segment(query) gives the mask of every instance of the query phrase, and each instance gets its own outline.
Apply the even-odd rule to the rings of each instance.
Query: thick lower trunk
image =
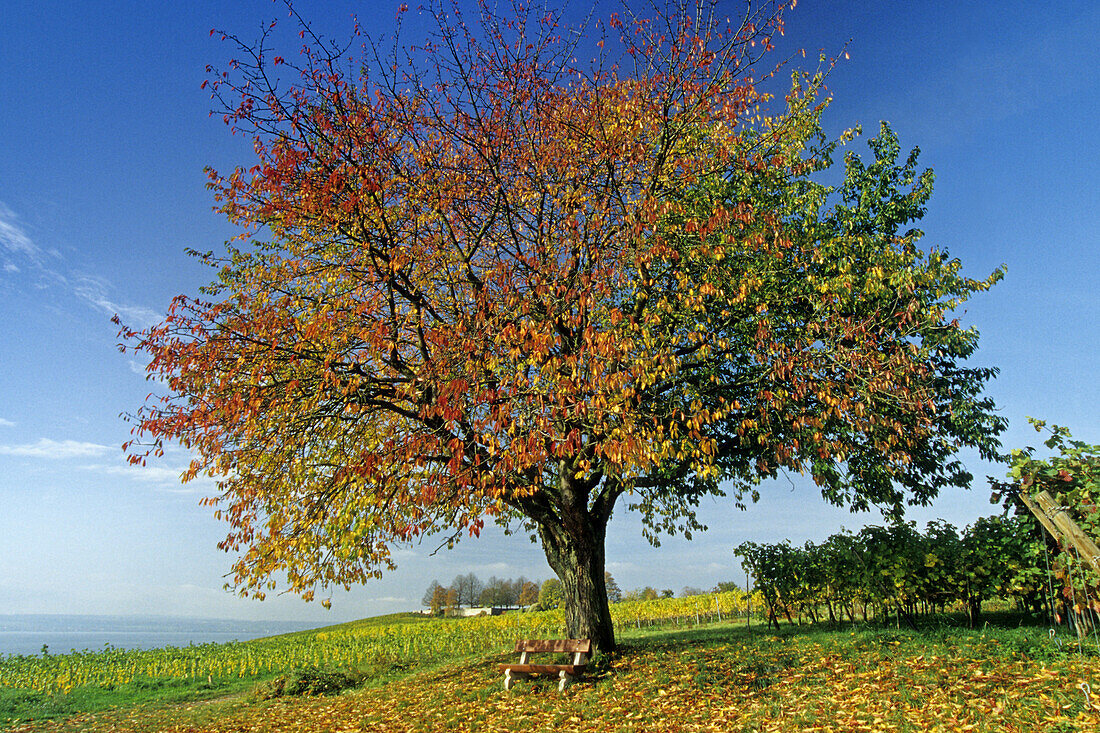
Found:
[[[570,638],[589,638],[596,652],[607,653],[614,651],[616,646],[613,626],[608,603],[605,581],[605,527],[586,522],[581,531],[565,532],[540,528],[539,532],[548,562],[561,582],[567,633]]]
[[[549,564],[560,580],[568,636],[572,638],[586,638],[591,640],[594,653],[610,653],[616,649],[614,630],[609,607],[605,579],[605,537],[613,506],[624,489],[616,480],[607,479],[598,473],[579,478],[576,462],[562,459],[557,464],[558,486],[546,486],[543,493],[515,497],[515,507],[536,523],[541,543]]]

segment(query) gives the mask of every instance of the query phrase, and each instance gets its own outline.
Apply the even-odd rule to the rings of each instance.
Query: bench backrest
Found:
[[[591,639],[564,639],[538,640],[524,639],[516,642],[515,651],[521,653],[576,653],[589,654],[591,650]]]

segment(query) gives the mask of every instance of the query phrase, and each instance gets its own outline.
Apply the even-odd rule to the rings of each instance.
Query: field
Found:
[[[559,637],[565,630],[561,611],[534,613],[511,613],[495,617],[458,619],[430,619],[414,614],[399,614],[240,643],[218,644],[130,651],[109,649],[42,656],[13,656],[0,660],[0,690],[21,690],[45,696],[66,695],[91,689],[108,690],[154,682],[224,684],[261,678],[295,668],[322,667],[360,670],[371,676],[383,670],[427,664],[509,648],[517,638]],[[751,601],[761,608],[761,598],[749,599],[738,591],[685,598],[614,604],[613,615],[618,628],[695,623],[743,614]]]
[[[1018,626],[969,630],[941,622],[916,631],[871,627],[835,628],[787,626],[777,633],[737,615],[733,597],[718,598],[724,620],[704,611],[705,596],[695,600],[697,614],[687,612],[687,599],[643,603],[619,610],[621,653],[598,661],[593,678],[561,695],[550,682],[525,682],[505,694],[495,664],[511,658],[504,650],[521,630],[555,635],[561,617],[551,613],[453,621],[390,618],[234,645],[220,651],[195,646],[212,659],[274,659],[274,649],[343,650],[348,660],[357,644],[367,649],[358,668],[339,659],[310,657],[303,651],[275,672],[318,665],[354,671],[354,687],[339,694],[266,697],[255,690],[271,690],[271,673],[168,684],[142,700],[133,681],[117,687],[131,696],[115,697],[112,708],[80,713],[71,709],[53,720],[26,721],[0,712],[0,725],[14,731],[269,731],[596,730],[679,731],[898,730],[1077,731],[1100,730],[1100,708],[1082,686],[1095,684],[1100,697],[1100,658],[1049,639],[1046,627]],[[66,699],[98,688],[87,685],[39,699]],[[5,682],[0,691],[11,696],[17,691]],[[141,677],[147,687],[156,688],[156,678]],[[384,642],[390,646],[383,658],[375,658]],[[413,656],[403,656],[406,640]]]

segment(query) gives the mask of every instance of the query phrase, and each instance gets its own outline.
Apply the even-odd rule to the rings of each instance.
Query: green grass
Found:
[[[219,680],[210,682],[140,678],[111,689],[96,687],[80,687],[68,693],[51,695],[27,690],[0,688],[0,728],[32,720],[42,721],[70,717],[81,713],[118,708],[131,708],[150,704],[169,705],[213,699],[242,694],[256,685],[255,680]]]

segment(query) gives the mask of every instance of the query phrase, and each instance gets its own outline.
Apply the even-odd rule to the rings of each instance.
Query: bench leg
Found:
[[[564,690],[572,684],[573,678],[564,670],[560,670],[559,675],[560,681],[558,686],[559,692],[564,692]]]
[[[514,684],[515,679],[513,673],[511,669],[505,670],[504,681],[503,685],[506,692],[510,690]]]

